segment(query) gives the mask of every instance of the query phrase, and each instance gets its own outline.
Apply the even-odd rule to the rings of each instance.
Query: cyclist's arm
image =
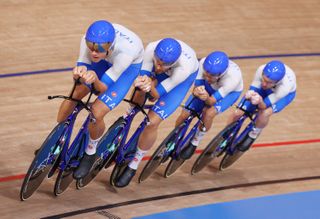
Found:
[[[121,53],[114,58],[114,61],[112,67],[107,70],[103,76],[102,75],[101,81],[107,85],[112,83],[118,80],[118,79],[125,70],[131,65],[133,61],[133,57],[129,55],[122,53]]]
[[[154,101],[160,98],[160,96],[159,92],[158,92],[156,87],[154,83],[153,82],[151,88],[150,93],[153,98]]]
[[[263,109],[267,108],[271,106],[279,100],[284,97],[290,93],[290,89],[286,86],[285,85],[281,85],[277,87],[274,92],[269,95],[265,98],[263,100],[261,103],[261,107],[260,104],[258,105],[259,109]]]
[[[175,68],[174,71],[171,76],[163,81],[155,87],[151,93],[152,94],[154,93],[156,96],[153,96],[156,98],[157,95],[158,99],[159,97],[164,95],[169,92],[178,85],[184,81],[189,77],[189,74],[186,73],[184,68],[180,66]]]
[[[213,105],[218,101],[219,101],[224,98],[229,94],[237,89],[239,85],[242,81],[243,80],[235,80],[231,78],[227,79],[229,80],[225,80],[228,81],[224,83],[222,87],[221,87],[215,92],[210,96],[208,98],[205,102],[207,105]]]
[[[94,83],[93,85],[95,90],[99,92],[100,93],[104,93],[108,88],[108,86],[97,78],[97,79]]]
[[[261,101],[258,105],[258,109],[264,110],[264,109],[268,108],[264,101]]]
[[[213,96],[209,96],[207,100],[205,102],[206,105],[213,106],[217,101],[215,97]]]

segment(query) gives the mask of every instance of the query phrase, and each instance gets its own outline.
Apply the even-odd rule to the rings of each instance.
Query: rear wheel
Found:
[[[232,145],[233,150],[227,151],[227,152],[220,163],[219,168],[219,170],[224,170],[232,165],[250,148],[254,141],[254,140],[249,137],[248,135],[250,128],[248,128],[242,132],[233,143],[233,147]]]
[[[164,176],[167,178],[174,174],[184,163],[186,160],[181,158],[179,159],[175,159],[175,157],[173,156],[168,165],[165,171]],[[190,143],[193,138],[195,134],[195,131],[186,141],[182,147],[182,151],[185,147],[190,147]]]
[[[63,147],[65,143],[66,137],[67,139],[66,132],[66,125],[63,123],[59,123],[52,131],[46,139],[38,151],[28,170],[23,182],[20,193],[20,198],[22,201],[27,199],[36,191],[48,174],[56,162]]]
[[[173,158],[172,158],[169,163],[165,171],[164,177],[165,176],[167,178],[174,174],[176,171],[178,169],[183,165],[186,160],[182,159],[181,158],[177,160]]]
[[[144,167],[139,177],[139,183],[140,183],[146,180],[160,165],[162,163],[166,162],[169,157],[170,153],[174,150],[175,145],[173,145],[175,140],[175,138],[180,128],[181,127],[176,127],[164,140],[156,150],[150,159]]]
[[[116,181],[121,174],[122,174],[126,167],[127,167],[128,163],[123,163],[125,164],[116,164],[113,169],[110,177],[110,185],[114,186],[116,182]]]
[[[237,161],[237,160],[245,153],[236,149],[232,155],[227,153],[225,155],[220,163],[219,170],[224,170],[229,167]]]
[[[66,190],[73,180],[73,172],[75,169],[77,165],[74,164],[80,164],[80,159],[79,155],[81,148],[84,148],[87,142],[86,143],[87,136],[88,138],[88,133],[82,135],[77,143],[73,147],[73,145],[68,149],[67,154],[70,159],[63,165],[65,165],[65,169],[60,169],[58,176],[57,176],[54,188],[54,194],[57,196],[61,194]]]
[[[66,190],[73,180],[73,170],[74,169],[68,168],[63,171],[61,171],[59,172],[55,183],[54,190],[54,194],[57,196],[61,194]]]
[[[104,160],[99,157],[95,162],[93,165],[92,169],[90,170],[89,174],[82,179],[77,180],[76,186],[78,190],[88,185],[99,173],[103,168],[103,167],[107,166],[107,167],[111,166],[112,163],[114,159],[115,152],[113,152],[113,153],[109,155],[107,159]]]
[[[117,148],[118,145],[114,145],[114,142],[115,138],[119,138],[118,141],[120,143],[124,135],[120,133],[124,126],[124,121],[122,117],[121,117],[112,125],[103,137],[99,143],[97,151],[98,158],[96,159],[94,164],[88,175],[83,178],[84,179],[77,180],[76,187],[77,185],[77,189],[80,189],[84,187],[90,183],[99,173],[103,168],[103,167],[108,168],[113,162],[116,154]]]
[[[197,159],[194,164],[191,171],[192,176],[200,171],[217,157],[222,155],[226,149],[228,144],[229,144],[228,140],[233,140],[233,137],[232,139],[228,138],[231,133],[236,127],[237,123],[235,122],[230,124],[221,131],[208,145]]]

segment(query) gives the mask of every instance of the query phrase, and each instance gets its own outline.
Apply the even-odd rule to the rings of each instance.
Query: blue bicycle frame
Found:
[[[136,149],[138,140],[140,135],[148,123],[148,119],[146,116],[144,119],[141,123],[137,129],[128,141],[129,142],[125,143],[132,121],[135,116],[140,110],[138,107],[134,107],[134,108],[124,120],[125,120],[125,125],[122,131],[121,130],[121,135],[123,135],[123,137],[118,147],[117,155],[115,159],[116,164],[120,165],[124,163],[129,162],[134,158],[134,156]],[[153,105],[146,105],[142,108],[147,109],[151,109]]]
[[[64,170],[68,167],[73,168],[77,168],[80,163],[79,159],[83,156],[85,149],[86,145],[88,144],[89,138],[89,134],[88,127],[90,120],[91,116],[89,115],[84,122],[77,135],[70,146],[71,147],[64,147],[62,152],[61,155],[61,161],[59,165],[59,169],[63,171]],[[76,107],[75,111],[78,111],[73,114],[70,117],[75,120],[75,118],[81,109],[78,108],[80,107]],[[74,126],[70,126],[69,131],[69,139],[67,140],[70,140],[71,135],[73,127]],[[75,159],[72,158],[77,158]]]
[[[169,149],[165,151],[164,157],[166,157],[170,155],[170,153],[174,160],[175,159],[180,159],[180,154],[182,150],[190,140],[194,137],[195,133],[201,122],[201,115],[200,117],[193,127],[189,132],[185,138],[185,135],[192,121],[196,116],[195,112],[194,114],[193,112],[184,122],[181,126],[182,127],[177,130],[177,133],[179,133],[179,136],[176,137],[174,142],[173,142],[169,145]],[[175,152],[171,154],[172,151],[174,151]]]
[[[65,155],[69,147],[71,136],[76,118],[82,107],[77,105],[72,114],[68,116],[67,120],[64,122],[65,126],[63,132],[64,133],[60,138],[56,146],[56,151],[55,149],[54,155],[59,154],[60,157],[57,162],[64,160]],[[52,168],[48,175],[48,178],[50,178],[54,173],[56,169],[57,168]],[[51,163],[54,158],[53,156],[51,161]],[[62,149],[61,147],[62,145]]]
[[[237,108],[242,110],[246,113],[243,115],[236,121],[232,131],[231,132],[227,132],[228,136],[223,136],[225,139],[222,144],[221,143],[219,147],[217,150],[217,154],[219,154],[225,150],[226,149],[228,154],[233,155],[237,147],[236,148],[237,143],[247,135],[252,129],[255,124],[256,118],[257,120],[256,111],[252,114],[246,111],[241,108],[242,106],[241,106]],[[239,136],[238,134],[244,122],[249,117],[251,121],[242,132],[241,132]]]

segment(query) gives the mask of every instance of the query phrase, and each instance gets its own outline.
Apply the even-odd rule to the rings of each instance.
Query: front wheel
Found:
[[[236,122],[230,124],[221,131],[208,145],[203,151],[199,157],[196,160],[192,168],[191,173],[193,175],[199,172],[217,157],[222,155],[226,149],[229,143],[228,140],[229,134],[236,128]],[[229,139],[229,140],[233,141],[233,137],[232,139]]]
[[[42,145],[38,151],[28,170],[23,182],[20,192],[20,198],[22,201],[28,199],[39,187],[48,174],[51,169],[54,165],[58,159],[60,153],[65,143],[66,137],[67,139],[66,132],[66,125],[63,123],[59,123],[51,132]]]

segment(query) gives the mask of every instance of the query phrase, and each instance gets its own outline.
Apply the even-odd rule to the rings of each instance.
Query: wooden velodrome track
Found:
[[[50,0],[40,1],[8,0],[0,2],[0,60],[0,90],[1,94],[0,109],[0,140],[1,144],[0,163],[0,218],[37,218],[58,215],[57,217],[70,216],[74,218],[107,218],[102,215],[108,212],[122,218],[129,218],[153,213],[199,205],[276,194],[320,189],[320,118],[318,114],[320,92],[319,88],[320,74],[320,0],[310,0],[256,1],[250,0],[228,1],[218,0],[130,1],[126,0],[112,1],[76,1]],[[175,37],[186,42],[196,50],[198,57],[202,57],[214,50],[223,50],[231,56],[254,56],[278,54],[301,54],[301,56],[288,56],[279,58],[296,71],[298,86],[298,93],[294,102],[280,114],[273,117],[256,144],[263,146],[273,143],[270,147],[257,147],[251,150],[235,165],[226,171],[218,172],[213,165],[194,176],[189,175],[195,156],[170,178],[166,179],[161,176],[165,168],[161,168],[151,178],[142,184],[138,184],[136,177],[128,188],[114,189],[106,184],[111,170],[103,171],[92,184],[80,191],[76,190],[74,184],[59,198],[52,195],[54,179],[46,180],[37,192],[26,202],[19,201],[19,192],[23,177],[32,159],[34,150],[39,146],[55,124],[55,120],[60,101],[47,101],[46,96],[56,94],[67,94],[72,84],[70,71],[55,71],[49,74],[36,74],[13,77],[3,77],[14,73],[53,69],[71,68],[77,59],[80,39],[90,23],[98,19],[106,19],[112,22],[121,24],[133,30],[141,37],[145,45],[151,41],[166,37]],[[246,88],[249,84],[257,67],[272,59],[270,57],[234,60],[241,66]],[[214,123],[214,127],[206,137],[200,149],[225,125],[229,111],[217,118]],[[163,123],[160,129],[157,144],[166,136],[173,126],[180,109]],[[118,108],[104,119],[109,126],[119,116],[123,114],[127,104],[122,103]],[[317,53],[310,57],[310,53]]]

